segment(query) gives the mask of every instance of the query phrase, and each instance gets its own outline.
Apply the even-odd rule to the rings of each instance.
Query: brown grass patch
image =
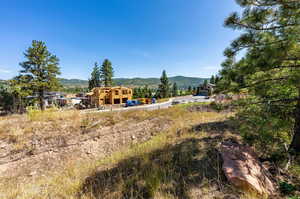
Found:
[[[47,120],[31,119],[21,117],[17,119],[22,122],[16,126],[23,125],[25,121],[27,129],[41,128],[39,134],[51,133],[55,129],[61,133],[63,126],[82,129],[97,128],[97,125],[114,125],[123,121],[138,122],[151,118],[159,118],[161,122],[171,122],[172,124],[166,132],[162,132],[145,143],[139,143],[123,148],[111,156],[104,159],[84,161],[78,160],[66,163],[65,169],[52,172],[46,176],[38,176],[28,184],[14,179],[5,179],[0,186],[0,198],[19,198],[23,199],[32,198],[82,198],[86,199],[105,198],[181,198],[189,199],[198,198],[223,198],[230,195],[240,196],[241,194],[228,185],[220,169],[220,158],[215,149],[222,140],[235,136],[226,119],[231,113],[223,114],[212,112],[203,112],[189,111],[183,107],[174,107],[169,109],[150,111],[131,111],[119,113],[97,113],[89,114],[65,113],[64,117],[51,115],[52,121]],[[23,129],[21,134],[16,136],[32,134],[32,132],[23,133]],[[6,122],[0,121],[0,125],[7,125]],[[32,125],[38,123],[38,128]],[[219,124],[210,126],[214,122]]]

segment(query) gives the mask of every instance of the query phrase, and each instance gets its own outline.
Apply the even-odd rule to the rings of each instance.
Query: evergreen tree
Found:
[[[188,93],[191,94],[192,92],[192,87],[190,85],[188,88]]]
[[[215,83],[216,85],[219,81],[220,80],[218,75],[216,75],[215,78]]]
[[[207,90],[208,88],[208,80],[205,79],[203,83],[200,85],[200,89],[203,90]]]
[[[57,77],[60,73],[59,64],[59,60],[56,56],[51,54],[48,50],[44,42],[40,41],[36,41],[32,41],[32,46],[28,48],[24,54],[27,60],[19,64],[23,68],[20,72],[20,75],[17,77],[15,79],[16,84],[22,85],[19,88],[23,90],[27,90],[27,92],[31,92],[38,95],[39,102],[41,110],[44,110],[45,108],[44,96],[46,91],[49,91],[60,88],[60,85]]]
[[[148,96],[148,86],[146,86],[148,85],[144,86],[143,90],[142,88],[143,92],[143,98],[147,98]]]
[[[192,93],[193,95],[196,94],[197,89],[195,88],[197,87],[193,87]]]
[[[207,88],[208,84],[208,80],[205,79],[203,83],[203,87],[206,88]]]
[[[233,41],[230,47],[226,49],[224,53],[227,58],[222,65],[222,70],[220,71],[221,79],[218,83],[218,89],[225,91],[230,91],[239,92],[245,89],[251,95],[250,102],[243,106],[249,111],[255,108],[255,114],[260,116],[255,123],[264,126],[265,132],[268,125],[273,124],[271,129],[279,140],[278,132],[287,132],[291,130],[290,127],[294,125],[292,141],[290,147],[290,151],[300,152],[300,48],[300,1],[254,0],[237,0],[238,4],[243,8],[243,14],[234,13],[225,20],[225,25],[230,28],[244,31],[237,39]],[[236,55],[242,50],[246,52],[241,59],[237,60]],[[259,132],[257,137],[264,132]],[[261,126],[253,129],[261,129]]]
[[[113,72],[114,74],[112,64],[108,59],[105,59],[100,69],[100,76],[103,83],[105,87],[109,87],[112,86],[113,82],[112,78],[113,76]]]
[[[89,90],[90,90],[96,87],[100,87],[101,86],[100,73],[100,69],[97,62],[95,62],[93,70],[91,74],[91,77],[88,82],[89,86]]]
[[[197,88],[196,95],[199,95],[201,91],[201,86],[200,84]]]
[[[213,74],[210,79],[210,83],[213,84],[217,83],[215,81],[215,76]]]
[[[133,91],[133,97],[134,99],[139,97],[138,94],[139,96],[138,92],[138,88],[134,88]]]
[[[144,96],[143,90],[140,86],[138,89],[138,96],[139,98],[143,98]]]
[[[150,88],[149,87],[147,97],[150,98],[152,98],[153,97],[152,93],[152,89]]]
[[[166,98],[170,96],[170,84],[165,70],[163,70],[162,75],[160,79],[161,82],[158,88],[158,96],[161,98]]]
[[[179,91],[181,97],[182,96],[184,95],[184,91],[182,90]]]
[[[0,85],[0,107],[6,112],[13,112],[13,101],[14,101],[13,99],[14,97],[12,92],[9,86],[7,85]]]
[[[176,83],[177,82],[173,83],[172,92],[172,96],[174,97],[178,96],[178,88]]]

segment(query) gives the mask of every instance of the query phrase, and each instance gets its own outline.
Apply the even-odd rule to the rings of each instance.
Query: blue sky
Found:
[[[0,11],[0,79],[7,79],[17,75],[21,67],[17,64],[24,60],[23,52],[30,46],[32,40],[42,40],[46,43],[50,51],[60,57],[61,77],[70,78],[88,79],[92,68],[95,61],[102,62],[106,57],[112,61],[116,77],[159,77],[164,68],[169,76],[180,75],[198,77],[209,77],[220,69],[220,64],[224,60],[223,51],[238,34],[232,30],[223,27],[224,20],[230,13],[239,9],[234,0],[85,0],[53,0],[49,1],[37,0],[10,0],[1,2]]]

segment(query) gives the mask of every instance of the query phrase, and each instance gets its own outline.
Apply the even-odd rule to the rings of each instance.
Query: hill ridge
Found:
[[[116,85],[120,85],[132,87],[139,87],[147,85],[150,87],[157,87],[160,82],[160,78],[154,77],[145,78],[139,77],[135,77],[131,78],[114,78],[113,80],[115,84]],[[179,88],[187,88],[190,86],[195,87],[202,83],[203,83],[204,80],[208,80],[210,78],[189,77],[183,76],[177,75],[179,76],[175,76],[169,77],[169,80],[172,84],[176,82]],[[87,87],[88,85],[88,80],[77,79],[75,78],[70,79],[64,78],[59,78],[63,86],[70,87]]]

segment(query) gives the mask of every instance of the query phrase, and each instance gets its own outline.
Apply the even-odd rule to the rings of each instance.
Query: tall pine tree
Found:
[[[213,74],[210,79],[210,82],[211,84],[215,84],[215,76]]]
[[[89,90],[90,90],[96,87],[100,87],[101,85],[100,73],[100,69],[97,62],[95,62],[93,70],[91,74],[91,77],[88,82],[89,86]]]
[[[103,83],[105,87],[109,87],[113,85],[113,80],[112,80],[114,73],[113,69],[112,64],[108,59],[105,59],[100,69],[100,76]]]
[[[174,97],[178,96],[178,88],[176,82],[173,83],[172,92],[172,96]]]
[[[188,88],[188,94],[191,94],[192,92],[192,87],[190,85]]]
[[[57,89],[61,86],[57,77],[60,73],[59,64],[59,59],[54,55],[49,52],[44,42],[40,41],[36,41],[34,40],[31,47],[30,47],[25,51],[24,55],[27,60],[19,64],[23,68],[20,72],[20,75],[14,80],[21,85],[21,88],[26,90],[38,95],[38,98],[41,110],[45,110],[45,103],[44,99],[46,91],[49,91]]]
[[[233,41],[230,47],[226,49],[224,53],[227,58],[222,65],[223,69],[220,73],[221,79],[218,83],[218,89],[238,92],[246,88],[250,96],[250,103],[244,106],[248,111],[255,108],[256,116],[260,112],[260,116],[254,124],[260,126],[252,129],[262,129],[262,125],[265,132],[269,124],[272,124],[270,129],[277,137],[279,132],[284,132],[293,131],[292,141],[290,147],[290,151],[300,152],[300,42],[300,1],[276,0],[237,0],[237,2],[243,9],[243,14],[234,13],[229,16],[225,22],[225,25],[230,28],[239,30],[243,32],[237,39]],[[245,52],[240,60],[237,60],[237,54],[241,51]],[[264,131],[256,133],[259,137]],[[291,130],[290,126],[294,126]]]
[[[158,89],[158,97],[163,98],[168,98],[170,95],[170,85],[169,80],[168,78],[165,70],[163,70],[162,75],[160,79],[161,84],[160,82]]]

